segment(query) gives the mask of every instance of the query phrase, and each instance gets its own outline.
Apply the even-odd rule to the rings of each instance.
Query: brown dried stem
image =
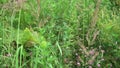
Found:
[[[78,45],[81,47],[83,52],[88,56],[89,56],[89,54],[86,48],[82,42],[80,41],[78,41]]]
[[[90,23],[90,28],[89,28],[87,33],[86,36],[86,40],[88,41],[88,45],[92,45],[92,44],[95,40],[97,36],[99,33],[99,31],[95,32],[94,33],[95,29],[95,28],[98,16],[99,9],[101,1],[102,0],[98,0],[96,4],[96,7],[94,11],[92,19]],[[92,40],[90,39],[91,31],[94,35],[93,34],[93,39]]]
[[[89,60],[88,60],[87,64],[91,64],[90,65],[94,63],[95,59],[99,54],[99,52],[96,52],[94,56],[91,56],[93,57]]]

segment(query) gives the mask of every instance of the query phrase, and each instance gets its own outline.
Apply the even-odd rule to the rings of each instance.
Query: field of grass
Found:
[[[0,68],[119,68],[120,66],[120,12],[120,1],[118,0],[0,0]]]

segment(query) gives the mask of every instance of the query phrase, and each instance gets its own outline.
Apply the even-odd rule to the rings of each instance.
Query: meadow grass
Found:
[[[15,0],[11,1],[7,0],[1,0],[0,3],[0,68],[92,68],[108,68],[112,67],[115,68],[119,68],[120,66],[120,62],[117,60],[120,60],[120,46],[119,48],[120,40],[119,41],[120,33],[120,26],[119,22],[120,17],[120,13],[119,9],[117,5],[113,5],[110,0],[35,0],[29,0],[31,1],[25,0],[19,0],[15,1]]]

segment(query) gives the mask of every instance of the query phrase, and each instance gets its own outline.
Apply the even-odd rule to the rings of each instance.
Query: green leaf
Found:
[[[34,43],[38,43],[37,39],[34,37],[37,35],[33,35],[33,34],[27,27],[23,32],[21,39],[21,44],[25,45],[26,47],[30,47],[34,45]]]
[[[31,47],[36,44],[41,46],[42,48],[46,48],[48,44],[45,38],[44,39],[44,35],[43,37],[39,32],[39,36],[37,32],[33,31],[34,32],[31,31],[27,28],[23,31],[21,39],[21,44],[22,44],[26,47]]]

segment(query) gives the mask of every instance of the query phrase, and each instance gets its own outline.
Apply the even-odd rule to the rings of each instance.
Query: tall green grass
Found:
[[[0,3],[0,61],[0,67],[3,68],[7,68],[5,67],[12,68],[86,68],[90,67],[97,68],[108,68],[112,66],[112,67],[116,68],[120,67],[118,61],[120,57],[119,53],[120,53],[119,47],[120,41],[119,39],[120,35],[119,13],[119,8],[114,6],[109,0],[101,0],[101,1],[98,13],[95,15],[99,18],[94,19],[94,14],[96,11],[96,6],[97,0],[35,0],[28,1],[23,2],[17,1],[13,1],[1,0]],[[90,21],[95,21],[96,25],[95,24]],[[114,12],[113,8],[117,9]],[[95,25],[94,27],[91,26]]]

